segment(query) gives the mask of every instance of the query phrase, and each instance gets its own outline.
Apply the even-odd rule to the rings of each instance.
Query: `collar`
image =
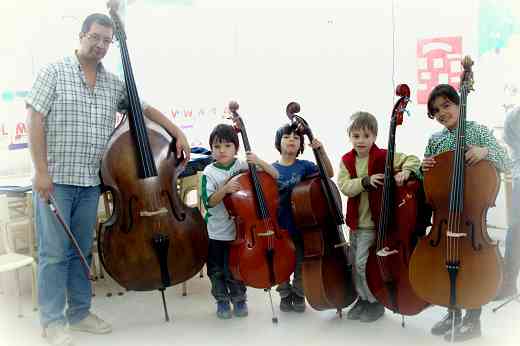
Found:
[[[70,57],[71,62],[80,70],[82,69],[81,66],[81,64],[78,57],[78,51],[76,50],[74,50],[74,54]],[[105,73],[105,69],[103,64],[101,63],[103,62],[98,62],[97,66],[96,67],[97,72],[104,73]]]
[[[218,163],[220,162],[215,162],[214,165],[217,168],[222,169],[227,171],[231,169],[231,167],[235,164],[236,160],[236,157],[229,165],[225,165]]]

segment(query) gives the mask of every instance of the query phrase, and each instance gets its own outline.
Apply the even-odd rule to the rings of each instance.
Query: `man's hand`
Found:
[[[176,139],[176,154],[178,159],[181,158],[183,152],[184,152],[184,156],[186,161],[189,161],[191,152],[191,148],[185,135],[180,131],[178,131]]]
[[[33,179],[33,190],[39,194],[39,195],[42,200],[47,201],[49,198],[50,193],[53,191],[53,185],[52,180],[47,172],[43,172],[45,173],[35,173],[35,175]]]

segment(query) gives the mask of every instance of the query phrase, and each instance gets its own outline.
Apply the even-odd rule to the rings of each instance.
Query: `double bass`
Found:
[[[276,180],[265,172],[258,171],[254,164],[249,163],[247,172],[242,172],[230,178],[230,181],[237,181],[240,185],[240,190],[226,196],[223,201],[236,226],[236,240],[230,245],[229,268],[235,279],[243,281],[246,285],[257,288],[268,289],[280,283],[288,280],[295,267],[295,249],[288,231],[279,227],[277,219],[278,199],[278,189]],[[239,105],[235,102],[231,102],[229,108],[236,128],[241,134],[245,151],[250,152],[251,148],[243,120],[237,112]]]
[[[299,182],[293,189],[291,196],[291,203],[293,216],[296,227],[302,232],[304,259],[302,264],[303,284],[305,295],[310,305],[317,310],[336,309],[340,317],[342,309],[350,305],[357,297],[352,276],[352,265],[349,254],[349,248],[345,235],[345,222],[343,217],[340,193],[337,187],[326,174],[325,166],[321,151],[317,149],[312,149],[314,154],[319,171],[318,176],[312,176]],[[300,104],[291,101],[286,108],[287,115],[297,129],[307,136],[310,142],[314,141],[314,136],[307,122],[300,116],[296,114],[300,111]]]
[[[396,186],[394,178],[394,161],[396,128],[403,123],[403,114],[409,101],[410,89],[406,84],[399,84],[396,89],[396,95],[400,97],[396,102],[392,111],[385,165],[383,190],[370,193],[378,193],[382,196],[376,200],[381,204],[375,208],[381,211],[378,220],[378,225],[375,245],[370,248],[366,269],[367,284],[373,295],[387,308],[402,315],[416,315],[429,305],[426,301],[416,295],[410,284],[409,275],[409,261],[416,243],[416,230],[419,210],[418,199],[421,187],[417,179],[408,180],[403,186]]]
[[[436,165],[424,173],[424,181],[426,197],[434,212],[433,225],[429,234],[419,242],[412,256],[410,264],[410,280],[413,288],[420,297],[433,304],[453,308],[462,308],[471,309],[478,308],[491,300],[495,296],[502,279],[502,269],[497,243],[491,240],[487,233],[486,222],[487,209],[493,206],[499,189],[499,180],[496,168],[488,160],[482,160],[471,166],[465,166],[465,129],[467,97],[473,85],[473,76],[471,68],[473,61],[466,56],[463,60],[464,70],[460,85],[460,108],[456,134],[456,143],[455,150],[442,153],[435,156]]]
[[[195,208],[189,208],[181,201],[177,192],[177,176],[180,172],[181,163],[176,156],[176,139],[159,125],[145,123],[126,44],[126,36],[116,11],[118,6],[111,5],[110,12],[115,24],[115,36],[119,42],[130,110],[124,120],[114,131],[109,141],[101,163],[101,175],[104,191],[109,191],[113,199],[113,213],[98,229],[98,248],[100,259],[106,270],[114,280],[127,289],[140,291],[161,290],[166,319],[169,319],[164,297],[164,288],[186,281],[200,271],[207,259],[208,237],[206,226],[200,212]]]

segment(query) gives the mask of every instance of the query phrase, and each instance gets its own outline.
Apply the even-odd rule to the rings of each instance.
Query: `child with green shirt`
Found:
[[[456,90],[448,84],[440,84],[432,90],[428,100],[428,116],[443,125],[445,129],[432,135],[429,140],[426,148],[422,165],[422,170],[427,171],[435,166],[435,156],[444,152],[455,150],[457,137],[456,129],[458,125],[460,98]],[[471,166],[482,160],[488,160],[500,171],[506,170],[510,163],[507,153],[504,148],[500,146],[491,131],[485,126],[472,121],[465,121],[465,140],[467,147],[465,154],[466,165]],[[445,340],[450,341],[452,325],[455,325],[454,341],[463,341],[481,336],[481,325],[480,320],[481,308],[467,310],[464,320],[460,309],[449,310],[447,315],[432,327],[431,333],[435,335],[444,335]]]

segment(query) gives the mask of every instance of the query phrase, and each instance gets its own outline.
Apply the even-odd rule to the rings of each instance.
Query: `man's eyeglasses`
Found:
[[[97,43],[101,42],[106,46],[111,45],[109,44],[113,43],[113,39],[112,38],[102,37],[96,34],[94,34],[86,33],[86,37],[92,42],[97,44]]]

